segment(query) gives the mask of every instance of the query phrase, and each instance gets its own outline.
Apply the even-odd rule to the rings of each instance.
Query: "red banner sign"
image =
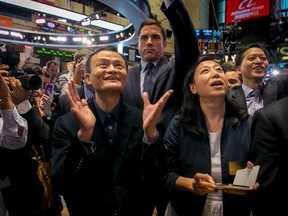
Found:
[[[9,27],[13,27],[13,19],[9,17],[3,16],[0,15],[0,26]]]
[[[50,5],[55,5],[55,0],[35,0],[41,3],[47,4]]]
[[[270,9],[270,0],[227,0],[226,3],[226,24],[233,23],[231,22],[237,21],[250,19],[259,17],[269,15]]]

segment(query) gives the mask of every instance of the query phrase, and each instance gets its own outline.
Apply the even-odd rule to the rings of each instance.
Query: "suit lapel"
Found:
[[[84,86],[83,84],[81,87],[77,88],[78,93],[81,99],[85,99]]]
[[[263,93],[263,105],[266,106],[266,105],[271,103],[277,100],[277,90],[278,86],[276,82],[271,82],[269,83],[264,86]]]
[[[141,68],[142,67],[138,66],[134,68],[129,72],[131,75],[131,80],[130,85],[131,83],[131,88],[133,96],[136,100],[137,106],[143,108],[143,104],[141,91],[140,86],[140,78]]]
[[[240,86],[234,87],[229,90],[229,93],[231,96],[236,102],[239,106],[245,109],[247,109],[247,107],[245,95],[241,85]]]
[[[134,119],[135,116],[131,116],[131,109],[126,104],[122,103],[121,102],[120,113],[121,113],[118,120],[118,128],[116,137],[117,141],[117,146],[116,144],[114,152],[115,158],[113,171],[114,175],[114,180],[116,178],[123,161],[127,155],[128,150],[126,149],[130,147],[129,145],[128,147],[129,140],[131,136],[131,133],[132,127],[141,127],[143,126],[139,124],[139,121]]]
[[[165,87],[168,86],[167,83],[169,78],[171,74],[171,69],[168,65],[163,58],[159,60],[155,69],[156,74],[153,76],[156,76],[156,80],[152,90],[151,103],[156,103],[157,101],[157,99],[161,98],[163,94],[166,90]]]

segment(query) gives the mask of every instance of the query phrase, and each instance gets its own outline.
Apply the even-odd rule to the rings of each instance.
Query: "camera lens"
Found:
[[[34,75],[30,74],[31,75],[22,75],[17,78],[20,80],[20,81],[24,89],[29,90],[36,90],[40,88],[42,84],[42,80],[41,79],[38,75]]]

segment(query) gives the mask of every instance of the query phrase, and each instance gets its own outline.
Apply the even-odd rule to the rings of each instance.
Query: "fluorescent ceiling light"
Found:
[[[107,36],[102,36],[98,39],[100,39],[100,41],[105,41],[109,40],[109,37]]]
[[[9,31],[0,30],[0,34],[5,35],[9,35]]]
[[[10,1],[4,0],[0,0],[0,2],[2,2],[13,5],[23,7],[29,9],[47,14],[49,14],[67,19],[73,20],[78,22],[86,18],[87,16],[67,10],[61,9],[57,7],[52,6],[37,2],[30,0],[8,0]],[[123,26],[109,22],[101,20],[97,20],[97,22],[92,22],[92,25],[100,27],[106,29],[112,30],[114,31],[123,29]]]
[[[23,39],[23,38],[22,34],[17,32],[12,32],[11,30],[10,34],[11,36],[18,37],[22,39]]]

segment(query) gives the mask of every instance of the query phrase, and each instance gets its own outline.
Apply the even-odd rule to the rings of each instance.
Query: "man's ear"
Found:
[[[91,84],[90,75],[89,73],[84,73],[84,78],[86,83]]]
[[[192,93],[193,94],[197,94],[197,92],[196,87],[194,83],[191,83],[189,84],[190,90]]]
[[[236,69],[237,73],[241,74],[241,66],[237,66]]]
[[[163,41],[164,48],[168,47],[167,46],[167,40]]]

